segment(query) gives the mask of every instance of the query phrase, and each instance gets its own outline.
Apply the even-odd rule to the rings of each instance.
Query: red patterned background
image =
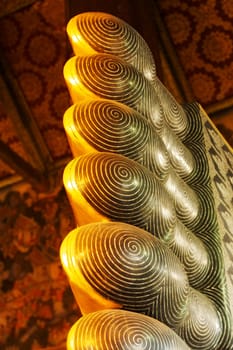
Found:
[[[186,77],[190,84],[196,100],[202,104],[204,108],[216,103],[233,97],[233,41],[232,37],[233,29],[233,5],[231,1],[221,0],[192,0],[188,1],[176,0],[172,1],[168,0],[161,0],[159,4],[160,11],[183,69]]]

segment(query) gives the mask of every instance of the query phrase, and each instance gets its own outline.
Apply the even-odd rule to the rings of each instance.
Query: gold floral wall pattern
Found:
[[[185,2],[180,0],[172,1],[158,1],[160,11],[186,76],[191,85],[196,100],[200,102],[205,108],[213,104],[232,98],[233,92],[232,82],[233,62],[233,45],[232,36],[233,26],[232,22],[233,16],[232,6],[229,2],[222,0],[216,0],[194,1]]]

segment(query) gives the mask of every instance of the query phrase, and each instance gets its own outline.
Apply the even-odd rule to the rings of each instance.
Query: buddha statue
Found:
[[[103,310],[116,309],[122,309],[139,314],[144,314],[160,321],[180,335],[192,349],[204,349],[208,346],[217,344],[221,336],[221,321],[214,305],[205,295],[190,287],[187,275],[181,262],[166,245],[146,231],[131,225],[120,222],[98,222],[80,226],[69,233],[62,242],[60,253],[62,263],[70,282],[72,289],[83,315]]]
[[[67,350],[113,350],[130,350],[141,349],[148,350],[152,349],[163,350],[172,350],[177,349],[182,350],[186,350],[190,349],[180,337],[171,329],[157,320],[144,315],[122,310],[109,309],[96,312],[90,313],[82,317],[74,324],[69,332],[67,342]]]
[[[203,127],[198,104],[180,105],[156,76],[156,66],[149,48],[143,38],[127,23],[109,14],[89,12],[72,17],[67,26],[67,33],[75,55],[68,60],[64,67],[64,76],[73,104],[64,114],[64,126],[73,157],[64,170],[64,185],[78,226],[66,236],[61,246],[61,261],[83,315],[71,329],[68,338],[67,345],[69,350],[83,349],[138,349],[142,348],[224,350],[230,349],[231,329],[225,284],[216,210],[203,138]]]

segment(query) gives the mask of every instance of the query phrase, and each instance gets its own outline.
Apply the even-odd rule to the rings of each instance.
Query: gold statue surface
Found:
[[[82,317],[74,324],[69,333],[67,344],[72,349],[83,349],[87,350],[91,348],[93,350],[106,350],[113,349],[118,350],[139,349],[143,349],[147,350],[151,349],[166,350],[177,349],[182,350],[186,350],[190,349],[180,337],[172,330],[157,320],[147,316],[123,310],[114,310],[110,309],[92,313],[91,313]]]
[[[66,236],[61,246],[61,261],[77,301],[84,316],[73,326],[69,334],[67,344],[69,350],[106,349],[141,349],[142,343],[145,349],[182,349],[225,350],[230,349],[232,338],[232,327],[225,281],[224,266],[217,216],[203,134],[203,127],[199,105],[195,103],[182,107],[156,77],[156,68],[151,52],[142,37],[125,22],[109,14],[91,12],[74,16],[67,25],[67,32],[75,55],[67,61],[64,67],[64,76],[73,104],[64,114],[64,126],[74,159],[69,162],[64,171],[64,185],[76,219],[77,227]],[[103,324],[108,332],[100,331]]]

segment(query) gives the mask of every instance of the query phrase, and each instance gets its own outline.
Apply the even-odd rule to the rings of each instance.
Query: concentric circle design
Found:
[[[151,172],[134,161],[120,155],[109,153],[101,152],[99,153],[90,153],[82,156],[70,162],[66,168],[66,174],[74,174],[75,179],[71,178],[70,182],[76,182],[78,190],[85,199],[96,211],[109,218],[115,221],[119,221],[119,217],[124,222],[143,228],[147,230],[155,235],[165,239],[172,234],[173,229],[176,219],[174,204],[170,197]],[[74,171],[70,171],[73,167]]]
[[[174,97],[169,92],[158,78],[156,78],[156,88],[155,88],[160,100],[163,109],[164,117],[166,121],[169,126],[173,131],[176,134],[182,139],[184,139],[187,134],[188,123],[187,122],[187,117],[184,110],[180,104],[178,104]]]
[[[200,208],[199,199],[196,193],[192,189],[192,188],[188,186],[186,182],[179,177],[172,168],[171,168],[166,179],[164,183],[164,187],[173,198],[176,210],[177,216],[184,224],[192,224],[196,219],[200,213]]]
[[[72,144],[75,155],[80,155],[82,142],[80,137],[85,139],[97,151],[118,153],[126,156],[144,165],[154,172],[158,179],[162,181],[167,177],[170,165],[169,158],[165,147],[162,141],[150,123],[137,112],[133,109],[123,104],[108,100],[101,99],[99,100],[90,100],[76,104],[69,109],[64,116],[64,121],[65,129]],[[75,145],[77,145],[77,151],[75,151]],[[83,152],[86,152],[84,144]]]
[[[99,100],[87,100],[76,104],[66,111],[64,118],[64,124],[73,152],[75,156],[89,152],[89,145],[101,152],[111,152],[121,154],[129,158],[134,160],[150,169],[164,185],[166,189],[173,198],[179,218],[184,221],[191,222],[195,219],[198,213],[198,200],[193,192],[180,177],[178,177],[172,169],[165,146],[153,127],[139,113],[123,104],[108,100],[101,99]]]
[[[122,104],[109,100],[93,100],[75,105],[74,118],[75,129],[93,146],[100,151],[111,151],[127,155],[130,158],[131,153],[134,160],[142,157],[150,135],[150,129],[147,121],[140,116],[136,111]],[[133,155],[138,154],[138,157]]]
[[[67,244],[67,250],[72,258],[65,259],[75,268],[74,257],[78,257],[77,269],[88,283],[95,296],[111,300],[129,310],[150,315],[168,323],[193,349],[222,348],[225,331],[230,324],[227,318],[225,288],[221,285],[223,266],[221,256],[219,235],[214,235],[218,229],[202,127],[200,107],[181,108],[155,77],[151,85],[143,69],[133,57],[134,51],[137,57],[145,42],[136,41],[133,32],[129,32],[114,18],[101,14],[99,24],[92,13],[88,20],[75,18],[76,36],[73,44],[83,42],[93,55],[75,57],[70,82],[72,94],[76,84],[87,96],[101,100],[72,106],[74,124],[71,129],[74,139],[80,137],[78,141],[86,147],[99,152],[86,154],[76,159],[68,165],[69,172],[73,177],[69,182],[77,209],[90,211],[87,222],[94,212],[97,218],[114,221],[106,224],[107,230],[102,223],[91,226],[78,228],[76,245]],[[179,5],[171,5],[174,15],[165,11],[166,16],[175,28],[174,39],[175,46],[181,48],[181,58],[193,34],[196,23],[198,30],[195,40],[200,39],[195,49],[199,54],[198,65],[193,64],[192,69],[187,66],[187,71],[193,78],[193,85],[198,92],[200,102],[207,104],[214,99],[219,99],[223,92],[218,81],[222,68],[231,62],[233,57],[233,46],[230,30],[224,29],[217,24],[209,26],[201,25],[198,18],[191,15],[200,4],[199,0],[192,0],[190,9],[178,11]],[[158,160],[153,163],[153,150],[157,151],[162,139],[171,162],[161,183],[145,166],[151,170]],[[191,286],[201,290],[205,295],[183,283],[182,273],[174,262],[174,253],[178,256],[187,273]],[[155,172],[163,171],[165,152]],[[144,238],[137,230],[144,229],[153,234]],[[143,339],[135,336],[135,343],[144,346]],[[157,240],[153,235],[157,236],[161,245],[155,248],[152,243]],[[123,225],[131,227],[133,231],[126,229],[119,232]],[[154,127],[158,137],[151,141]],[[165,252],[162,241],[172,250]],[[118,38],[118,42],[111,37],[110,31]],[[122,50],[122,56],[118,55],[114,50]],[[212,67],[217,68],[217,73],[212,72]],[[208,70],[204,69],[203,64],[208,64]],[[188,51],[193,53],[191,44]],[[203,19],[209,14],[206,10]],[[82,252],[77,253],[80,246]],[[211,88],[207,87],[208,80]]]
[[[104,13],[97,12],[81,13],[75,19],[76,25],[78,30],[89,44],[92,47],[98,52],[112,53],[120,56],[127,61],[130,61],[132,56],[136,53],[138,49],[139,43],[135,34],[135,30],[127,24],[118,18],[111,15]]]
[[[86,90],[94,94],[98,97],[113,100],[124,104],[133,108],[153,123],[156,128],[157,132],[161,132],[162,126],[163,128],[164,119],[162,107],[154,88],[140,72],[131,65],[113,55],[103,54],[93,54],[95,55],[83,56],[79,56],[74,59],[70,59],[66,64],[67,67],[70,66],[69,70],[72,71],[73,76],[66,78],[68,81],[78,79],[81,84],[85,86]],[[77,102],[80,97],[80,83],[78,84],[74,84],[73,88],[76,94],[75,102]]]
[[[87,55],[94,52],[111,54],[124,60],[124,62],[131,64],[151,82],[157,93],[158,80],[156,76],[155,67],[152,54],[148,46],[139,33],[126,23],[118,18],[109,14],[96,12],[88,12],[77,15],[70,20],[67,27],[67,31],[74,51],[77,56],[82,55]],[[171,110],[166,110],[167,117],[171,123],[170,126],[182,137],[184,137],[186,128],[186,117],[181,108],[175,100],[173,100]],[[165,100],[163,107],[164,109],[168,105]],[[84,48],[88,42],[88,47]],[[161,85],[159,89],[161,91]]]
[[[213,26],[210,28],[205,29],[202,33],[198,45],[199,49],[202,54],[202,59],[207,63],[211,62],[215,66],[223,67],[222,65],[230,64],[233,60],[233,45],[232,32],[225,29],[219,26]]]
[[[61,257],[69,263],[66,268],[72,279],[72,283],[79,285],[79,280],[75,276],[75,271],[78,270],[92,288],[107,299],[115,302],[123,306],[127,310],[134,311],[152,316],[172,326],[180,322],[184,315],[185,307],[189,290],[188,278],[178,258],[163,244],[156,238],[147,232],[131,225],[117,222],[118,223],[99,223],[84,225],[77,229],[72,231],[65,239],[63,243]]]
[[[67,83],[73,93],[73,100],[76,102],[84,98],[82,86],[85,87],[86,93],[93,94],[97,97],[108,99],[120,102],[136,110],[152,123],[155,127],[157,131],[160,135],[165,122],[168,121],[169,127],[175,136],[174,129],[179,134],[184,135],[184,131],[187,127],[185,120],[186,116],[184,112],[170,96],[161,85],[157,87],[153,87],[141,73],[131,65],[113,55],[101,54],[94,54],[87,56],[78,56],[67,61],[64,71]],[[168,101],[172,102],[169,108],[162,108]]]
[[[38,72],[28,69],[29,70],[24,70],[18,73],[18,80],[21,87],[29,104],[34,107],[35,106],[41,104],[45,95],[47,91],[47,83],[45,80],[44,76]]]
[[[2,34],[0,37],[0,44],[2,49],[8,50],[12,50],[16,48],[19,44],[22,37],[22,29],[20,23],[15,19],[17,18],[9,17],[5,17],[1,19],[1,28]],[[7,35],[7,39],[6,41],[6,37]]]
[[[37,32],[33,33],[29,36],[25,45],[25,55],[30,62],[30,63],[35,65],[39,67],[48,68],[55,64],[58,60],[60,49],[59,42],[55,38],[55,37],[44,31]]]
[[[222,327],[220,319],[217,311],[214,305],[207,297],[196,290],[192,289],[191,288],[188,306],[188,311],[183,323],[177,330],[177,332],[186,342],[193,349],[199,350],[200,349],[205,350],[208,348],[210,349],[216,347],[219,342],[221,335],[222,331]]]
[[[191,152],[172,131],[167,125],[164,125],[164,127],[161,133],[161,137],[166,147],[169,154],[171,163],[173,167],[179,176],[184,179],[190,176],[193,171],[194,173],[195,167],[195,161],[192,153]]]
[[[123,61],[111,55],[99,54],[82,57],[77,57],[76,62],[76,66],[78,77],[82,82],[90,91],[95,92],[98,96],[119,101],[126,104],[135,105],[142,95],[145,88],[145,82],[140,74],[132,67],[128,65]]]
[[[173,349],[186,350],[190,349],[175,332],[162,323],[148,316],[139,314],[133,312],[121,310],[105,310],[89,314],[82,317],[74,324],[69,332],[67,343],[70,350],[86,350],[88,347],[96,350],[130,350],[137,349],[150,350],[154,349],[161,350],[169,350]]]
[[[79,36],[81,36],[96,52],[103,53],[113,54],[132,64],[150,80],[153,81],[156,75],[156,71],[152,53],[142,37],[128,24],[115,16],[109,14],[98,12],[89,12],[85,13],[82,13],[71,19],[67,27],[67,31],[76,53],[78,56],[79,46]]]
[[[210,254],[205,245],[197,236],[184,225],[183,225],[181,221],[177,221],[176,228],[175,226],[173,239],[167,243],[169,248],[177,255],[184,266],[186,272],[188,276],[190,285],[195,288],[199,289],[205,287],[208,280],[208,284],[213,276],[208,276],[212,262],[210,258]]]

